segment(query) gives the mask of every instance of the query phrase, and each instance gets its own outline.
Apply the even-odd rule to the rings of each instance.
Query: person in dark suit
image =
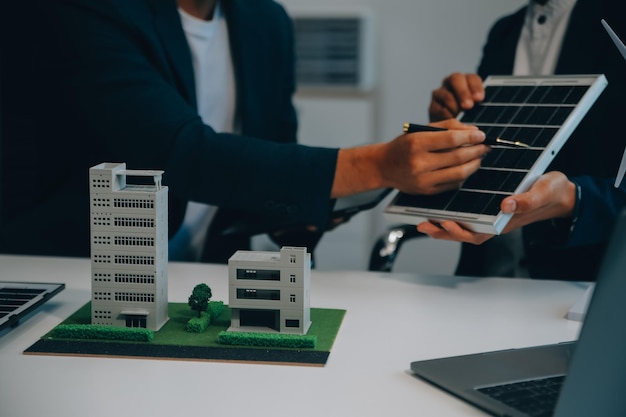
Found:
[[[225,262],[236,249],[247,249],[249,236],[226,238],[228,229],[237,224],[261,224],[273,230],[326,230],[332,222],[331,207],[334,199],[367,190],[391,187],[411,192],[431,194],[455,187],[479,167],[481,156],[488,150],[481,132],[452,121],[441,124],[451,131],[402,135],[389,142],[346,149],[307,147],[296,144],[297,121],[292,99],[295,88],[293,30],[291,21],[281,5],[271,0],[49,0],[29,9],[39,13],[40,21],[30,26],[40,30],[32,56],[31,89],[36,100],[30,103],[38,133],[29,135],[31,153],[7,157],[10,163],[20,163],[30,182],[14,187],[27,192],[27,199],[8,199],[20,204],[19,210],[9,208],[0,233],[0,252],[80,256],[89,256],[89,221],[88,168],[102,162],[125,162],[130,169],[164,169],[163,183],[169,186],[170,235],[178,231],[190,200],[219,207],[211,226],[203,260]],[[213,51],[205,64],[198,62],[207,57],[194,45],[206,21],[225,23],[217,28],[221,41],[199,43]],[[209,119],[220,112],[224,128],[218,128]],[[208,83],[211,93],[197,90],[200,81]],[[5,136],[9,148],[25,147]],[[9,172],[4,179],[16,185],[19,179]]]
[[[626,142],[616,123],[626,111],[623,95],[626,90],[626,64],[601,25],[601,18],[607,19],[617,33],[626,34],[626,21],[620,18],[626,11],[626,3],[607,0],[533,0],[525,7],[497,21],[490,30],[477,74],[456,73],[444,79],[442,86],[434,91],[429,110],[431,121],[446,119],[472,107],[474,103],[483,99],[484,93],[481,80],[490,75],[605,74],[609,84],[550,166],[546,175],[526,194],[505,199],[502,204],[503,211],[517,212],[506,232],[522,227],[521,249],[514,249],[510,233],[495,237],[473,234],[448,221],[439,225],[421,224],[419,230],[434,237],[464,241],[456,273],[460,275],[478,276],[493,275],[576,280],[592,280],[600,263],[612,224],[625,201],[624,188],[616,190],[612,186]],[[516,199],[523,203],[518,207]]]

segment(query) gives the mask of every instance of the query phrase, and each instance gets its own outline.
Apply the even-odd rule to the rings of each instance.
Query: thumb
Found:
[[[512,196],[505,198],[501,203],[501,210],[505,213],[514,213],[516,210],[518,206],[516,199]]]

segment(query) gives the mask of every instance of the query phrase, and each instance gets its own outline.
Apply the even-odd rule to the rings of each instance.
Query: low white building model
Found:
[[[89,173],[90,189],[92,305],[92,324],[128,327],[140,327],[157,330],[168,321],[168,290],[167,272],[168,252],[167,207],[168,189],[160,184],[163,171],[143,170],[127,170],[124,163],[103,163],[91,168]],[[128,184],[126,179],[130,177],[153,177],[153,184]]]
[[[250,251],[237,251],[229,260],[229,304],[232,314],[230,331],[276,332],[298,334],[306,334],[310,326],[310,277],[311,255],[306,252],[306,248],[296,247],[282,247],[280,252]]]

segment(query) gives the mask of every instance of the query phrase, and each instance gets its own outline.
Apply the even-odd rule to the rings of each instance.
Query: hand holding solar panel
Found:
[[[459,116],[459,121],[477,126],[486,133],[488,142],[498,137],[526,143],[530,147],[494,146],[482,161],[481,168],[467,179],[460,189],[450,191],[433,196],[412,195],[399,192],[385,210],[386,216],[393,220],[416,225],[429,220],[437,221],[450,220],[458,222],[470,231],[489,234],[501,234],[512,215],[501,211],[500,204],[505,197],[526,191],[545,170],[565,143],[580,121],[606,86],[607,81],[604,75],[578,75],[572,76],[521,77],[509,76],[491,76],[484,81],[485,97],[483,101]]]
[[[502,202],[502,212],[514,214],[504,229],[503,234],[538,221],[559,218],[572,218],[576,200],[576,185],[560,172],[553,171],[542,175],[526,192],[507,197]],[[448,240],[476,244],[481,244],[492,238],[494,234],[477,233],[464,228],[459,224],[453,221],[443,221],[436,224],[425,222],[417,226],[418,231],[436,239]]]

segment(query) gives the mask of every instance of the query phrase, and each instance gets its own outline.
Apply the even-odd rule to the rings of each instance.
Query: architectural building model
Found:
[[[306,334],[310,326],[310,277],[311,255],[302,247],[284,247],[278,252],[250,251],[237,251],[229,260],[229,304],[232,314],[230,331],[257,331]]]
[[[163,171],[143,170],[127,170],[125,163],[103,163],[91,168],[89,173],[90,191],[91,251],[92,308],[91,316],[92,324],[128,327],[142,327],[158,331],[168,320],[168,292],[167,271],[168,253],[167,206],[168,188],[160,185]],[[153,177],[153,184],[127,184],[128,177]]]

